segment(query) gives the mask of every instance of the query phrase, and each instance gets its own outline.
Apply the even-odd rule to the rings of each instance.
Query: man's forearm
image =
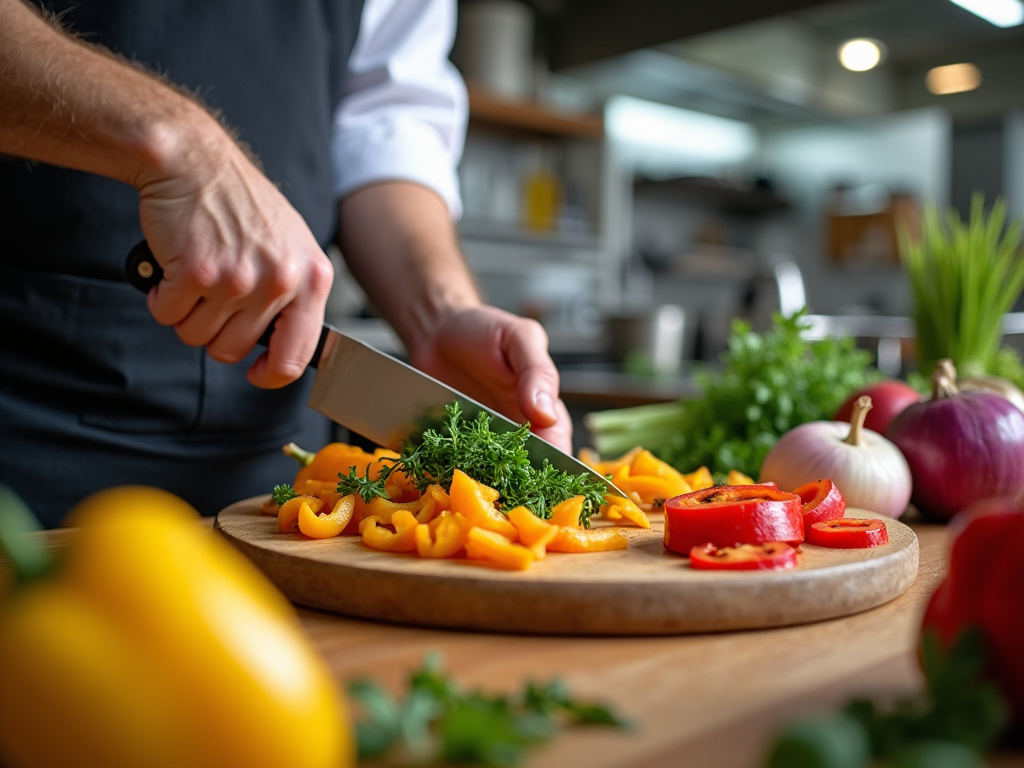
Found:
[[[482,304],[479,293],[462,257],[444,202],[435,193],[420,185],[406,182],[385,182],[358,190],[342,200],[340,214],[340,246],[353,274],[367,292],[376,309],[392,324],[410,351],[414,351],[430,337],[436,324],[451,311]]]
[[[137,68],[96,47],[81,42],[62,33],[19,0],[0,0],[0,152],[109,176],[139,188],[156,175],[175,171],[167,166],[186,164],[197,143],[219,140],[216,122],[196,103]]]

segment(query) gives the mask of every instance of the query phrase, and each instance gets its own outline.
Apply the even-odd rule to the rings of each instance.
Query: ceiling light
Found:
[[[1020,0],[952,0],[952,2],[997,26],[1002,28],[1020,25],[1024,22],[1024,3]]]
[[[982,81],[981,71],[974,65],[970,63],[959,63],[932,68],[927,74],[926,83],[928,90],[937,95],[945,95],[970,91],[979,87]]]
[[[839,59],[843,66],[849,70],[860,72],[870,70],[880,63],[882,56],[881,46],[875,41],[867,39],[854,39],[846,42],[840,47],[838,53]]]

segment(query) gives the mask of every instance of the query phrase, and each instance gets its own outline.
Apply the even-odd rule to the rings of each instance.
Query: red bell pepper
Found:
[[[883,521],[875,519],[842,518],[813,523],[806,530],[806,543],[823,547],[838,548],[868,548],[880,546],[888,543],[887,529]]]
[[[828,479],[821,479],[804,484],[792,492],[801,498],[805,530],[814,523],[842,518],[845,514],[846,504],[845,500],[833,482]]]
[[[693,548],[710,543],[717,547],[730,547],[742,544],[761,544],[769,542],[782,542],[794,545],[800,543],[804,537],[802,505],[799,496],[760,485],[711,487],[673,498],[666,502],[665,533],[665,548],[687,556]]]
[[[973,504],[950,523],[955,536],[951,550],[948,575],[931,598],[924,616],[923,629],[937,631],[941,643],[948,649],[962,630],[975,624],[981,628],[988,646],[991,678],[1003,691],[1011,705],[1018,724],[1024,725],[1024,623],[1024,513],[1019,502],[1008,499],[993,499]]]
[[[756,570],[792,568],[796,563],[796,550],[788,544],[780,542],[770,542],[762,544],[743,544],[736,547],[717,547],[711,544],[695,547],[690,552],[690,564],[692,568],[700,570]]]

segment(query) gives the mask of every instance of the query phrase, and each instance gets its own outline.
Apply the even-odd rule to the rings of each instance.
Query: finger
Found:
[[[200,265],[192,269],[175,269],[176,264],[169,265],[164,274],[164,279],[147,295],[147,305],[155,320],[162,325],[177,325],[188,317],[205,296],[209,295],[212,286],[218,281],[218,270],[212,260],[204,260]]]
[[[556,422],[551,426],[533,430],[538,435],[568,454],[572,455],[572,446],[573,424],[567,409],[563,401],[559,398],[555,403],[555,409],[558,415]]]
[[[323,302],[304,302],[300,297],[284,308],[277,317],[267,353],[261,355],[248,371],[248,380],[255,386],[270,389],[286,386],[302,376],[315,351],[323,323]]]
[[[517,379],[517,398],[520,409],[531,423],[540,428],[553,426],[560,418],[556,404],[559,388],[559,375],[548,353],[548,338],[542,327],[534,321],[521,319],[509,335],[506,356]]]
[[[218,333],[205,345],[210,356],[217,361],[228,364],[237,363],[248,355],[267,328],[274,322],[277,315],[277,305],[272,305],[260,312],[253,308],[237,312],[228,319]]]

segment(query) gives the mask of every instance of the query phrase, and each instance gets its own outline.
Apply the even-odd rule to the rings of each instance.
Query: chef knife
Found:
[[[488,413],[493,431],[503,432],[518,429],[519,425],[471,398],[397,359],[324,324],[316,350],[309,366],[317,371],[309,401],[309,406],[346,428],[384,447],[398,450],[406,438],[444,413],[444,407],[454,401],[458,402],[467,418],[473,418],[480,412]],[[545,459],[557,469],[572,474],[586,474],[605,483],[610,493],[625,496],[614,484],[591,468],[531,432],[525,444],[532,463],[539,468]],[[163,272],[145,240],[132,247],[126,262],[126,276],[133,286],[146,293],[162,280]],[[257,342],[267,347],[273,327],[272,323]]]

